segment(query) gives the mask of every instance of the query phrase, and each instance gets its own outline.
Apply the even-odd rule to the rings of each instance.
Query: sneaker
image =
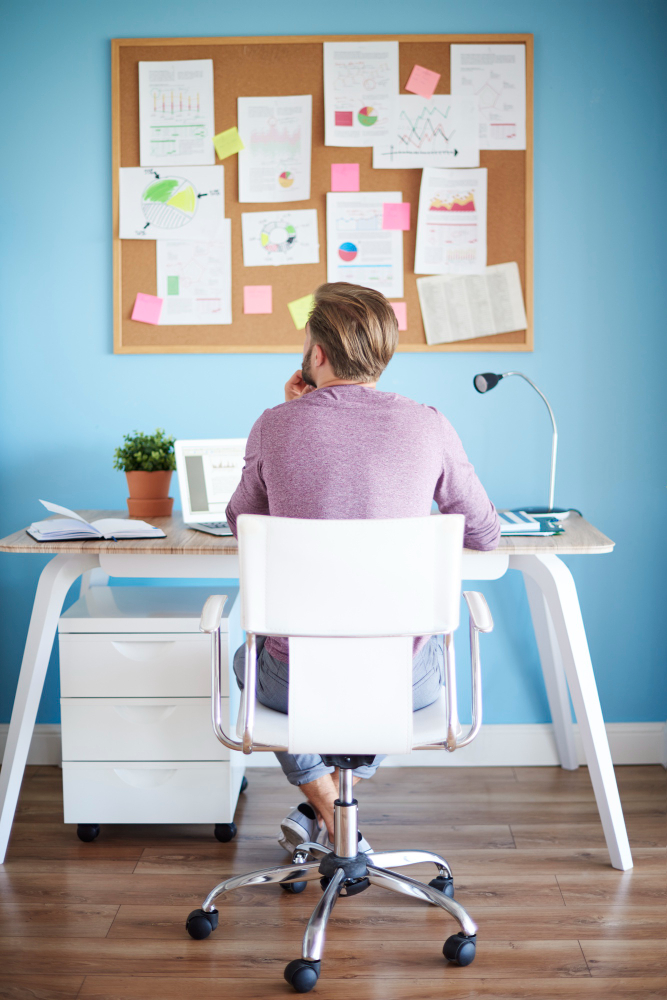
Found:
[[[314,809],[307,803],[301,803],[290,812],[281,823],[281,835],[278,839],[279,845],[291,853],[304,842],[322,842],[316,840],[322,833]],[[322,827],[323,831],[326,837],[326,828]]]

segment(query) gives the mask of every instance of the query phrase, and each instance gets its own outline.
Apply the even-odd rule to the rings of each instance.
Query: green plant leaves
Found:
[[[164,430],[157,428],[154,434],[148,435],[136,431],[131,434],[124,435],[122,446],[115,449],[113,467],[125,472],[138,471],[162,471],[175,469],[174,437],[166,437]]]

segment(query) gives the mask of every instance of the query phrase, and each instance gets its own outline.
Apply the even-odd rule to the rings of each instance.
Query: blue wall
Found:
[[[223,0],[164,0],[157,6],[144,0],[28,0],[5,6],[2,19],[2,216],[0,418],[1,475],[0,536],[40,517],[39,496],[76,508],[123,507],[125,479],[111,468],[111,453],[125,431],[163,426],[179,437],[245,436],[261,409],[282,401],[282,385],[299,361],[290,356],[113,356],[112,345],[110,85],[110,38],[117,37],[387,32],[533,32],[535,36],[535,263],[536,349],[533,355],[400,355],[393,360],[380,386],[437,406],[451,418],[494,501],[500,506],[545,502],[550,426],[542,403],[521,380],[511,380],[484,399],[471,390],[475,371],[524,369],[550,397],[562,435],[555,502],[577,508],[618,543],[614,555],[571,558],[607,721],[663,721],[667,715],[659,570],[664,566],[665,420],[660,380],[666,376],[664,278],[666,218],[664,109],[667,93],[663,40],[667,24],[667,5],[661,0],[372,0],[327,5],[295,0],[287,5],[261,0],[247,6]],[[549,716],[521,580],[515,573],[484,587],[497,620],[497,631],[486,641],[486,722],[544,722]],[[8,722],[37,578],[46,557],[0,555],[0,720]],[[38,720],[58,721],[58,687],[54,655]]]

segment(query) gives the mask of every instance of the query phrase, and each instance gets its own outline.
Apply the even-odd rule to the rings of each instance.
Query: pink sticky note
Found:
[[[426,99],[432,97],[440,78],[440,74],[416,64],[415,65],[405,86],[406,90],[416,94]]]
[[[358,163],[335,163],[331,165],[331,192],[358,192],[360,189],[360,167]]]
[[[131,317],[132,320],[155,325],[159,324],[160,317],[163,304],[163,299],[150,294],[138,293],[137,294]]]
[[[398,323],[398,327],[399,331],[403,331],[407,330],[407,307],[406,302],[402,301],[400,302],[392,302],[390,303],[395,313]]]
[[[410,203],[400,202],[402,203],[383,203],[383,229],[410,230]]]
[[[251,285],[249,286],[244,286],[243,292],[244,306],[243,308],[244,314],[272,314],[272,286],[268,285]]]

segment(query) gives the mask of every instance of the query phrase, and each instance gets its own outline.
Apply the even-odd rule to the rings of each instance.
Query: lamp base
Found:
[[[549,517],[555,520],[561,521],[567,519],[570,515],[571,509],[554,508],[550,509],[542,507],[523,507],[519,509],[527,514],[536,517]]]

